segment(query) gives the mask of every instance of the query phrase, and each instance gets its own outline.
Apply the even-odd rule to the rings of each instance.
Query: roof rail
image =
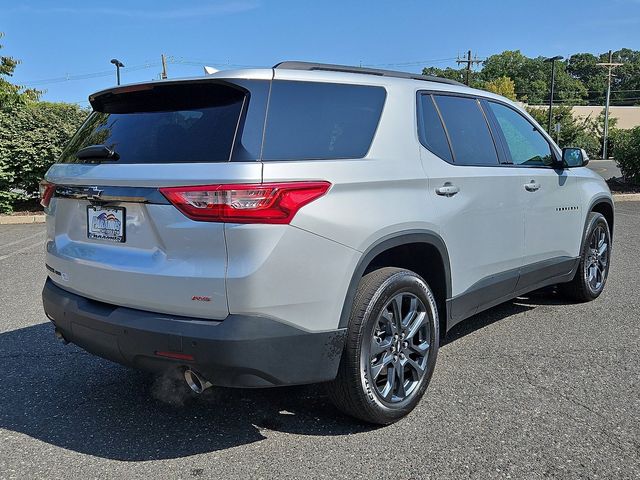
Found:
[[[466,86],[459,82],[445,78],[427,75],[414,74],[410,73],[387,70],[338,65],[307,62],[293,61],[284,61],[273,66],[274,69],[283,69],[313,71],[327,71],[353,73],[381,76],[427,81],[462,86]]]

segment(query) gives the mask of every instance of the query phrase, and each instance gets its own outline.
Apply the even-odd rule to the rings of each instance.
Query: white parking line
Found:
[[[0,256],[0,261],[18,254],[22,253],[31,249],[38,246],[40,247],[44,246],[42,242],[37,242],[39,243],[32,244],[12,252],[11,253]]]
[[[10,242],[6,244],[0,245],[0,249],[14,245],[36,237],[42,235],[46,233],[45,231],[42,231],[37,233],[20,239],[15,241]]]

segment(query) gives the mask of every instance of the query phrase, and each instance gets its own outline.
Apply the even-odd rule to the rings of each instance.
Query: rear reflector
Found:
[[[163,357],[172,359],[190,361],[194,361],[194,356],[189,354],[180,353],[180,352],[161,351],[157,351],[156,350],[155,355]]]
[[[161,193],[184,214],[192,220],[214,222],[239,223],[289,224],[300,208],[325,194],[332,184],[325,181],[315,181],[311,182],[302,182],[218,185],[160,188]]]
[[[40,204],[45,208],[49,206],[50,201],[55,191],[56,185],[46,181],[47,180],[42,180],[39,185]]]

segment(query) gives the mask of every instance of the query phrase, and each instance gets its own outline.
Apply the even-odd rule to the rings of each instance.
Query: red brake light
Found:
[[[155,351],[155,355],[163,357],[177,360],[194,361],[195,359],[193,355],[181,353],[180,352],[162,351]]]
[[[56,185],[46,181],[47,180],[42,180],[39,185],[40,204],[45,208],[49,206],[50,201],[55,191]]]
[[[307,182],[216,185],[160,188],[161,193],[186,216],[197,221],[236,223],[288,224],[300,208],[325,194],[332,184],[325,181]]]

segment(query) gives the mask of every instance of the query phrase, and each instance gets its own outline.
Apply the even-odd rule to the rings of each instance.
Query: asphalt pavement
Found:
[[[226,478],[390,478],[395,480],[442,478],[593,478],[640,479],[640,280],[640,202],[618,203],[612,268],[605,291],[599,299],[589,304],[568,304],[551,291],[539,292],[504,304],[465,321],[450,332],[441,350],[433,380],[425,398],[411,415],[393,426],[375,428],[357,423],[335,411],[319,386],[254,391],[214,389],[194,398],[176,378],[158,378],[121,367],[54,340],[53,330],[42,311],[39,294],[45,278],[42,225],[0,226],[0,478]]]

